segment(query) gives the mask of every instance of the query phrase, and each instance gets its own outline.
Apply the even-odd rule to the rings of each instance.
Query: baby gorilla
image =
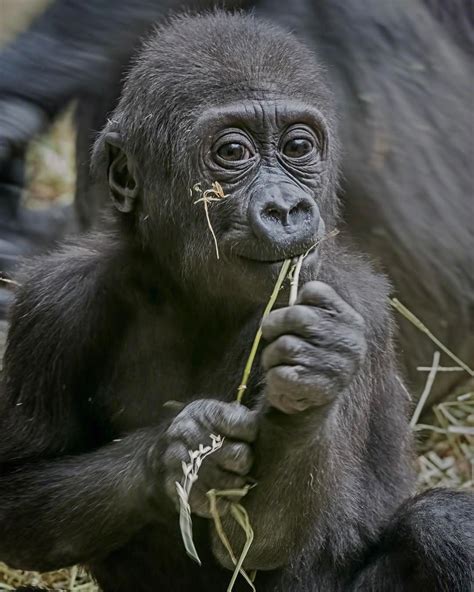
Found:
[[[87,563],[105,592],[223,591],[228,583],[232,564],[213,527],[206,493],[210,488],[231,489],[257,483],[242,500],[256,534],[244,566],[255,571],[258,592],[468,590],[471,582],[473,504],[469,494],[436,491],[412,498],[411,439],[406,418],[406,395],[395,370],[385,279],[375,275],[362,257],[353,255],[337,237],[320,242],[337,225],[337,143],[331,97],[315,57],[290,34],[252,17],[215,12],[206,16],[179,16],[148,39],[131,70],[120,101],[97,143],[94,158],[98,186],[109,193],[114,205],[102,230],[35,262],[27,269],[12,315],[0,412],[0,559],[22,569],[48,570],[76,563]],[[225,437],[223,447],[204,461],[191,494],[195,543],[204,565],[200,568],[187,557],[180,536],[176,488],[189,452],[209,443],[211,433]],[[288,281],[262,328],[265,347],[253,370],[241,406],[234,402],[250,346],[283,261],[307,253],[301,272],[298,301],[288,307]],[[225,530],[235,551],[242,549],[243,538],[224,501],[220,507]],[[178,413],[163,404],[172,399],[180,402]],[[249,589],[240,579],[235,590]]]

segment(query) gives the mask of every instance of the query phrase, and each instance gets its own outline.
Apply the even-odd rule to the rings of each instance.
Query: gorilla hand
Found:
[[[263,352],[262,362],[266,373],[266,396],[271,405],[283,412],[289,414],[300,412],[314,406],[320,406],[330,402],[349,385],[365,357],[367,346],[365,335],[365,326],[363,318],[328,285],[316,280],[303,285],[295,306],[274,310],[265,320],[262,327],[263,337],[270,343]]]
[[[222,448],[205,459],[199,470],[198,480],[194,483],[190,497],[190,505],[193,512],[202,517],[210,517],[209,502],[206,493],[211,489],[242,489],[248,481],[247,476],[252,466],[253,458],[250,444],[255,441],[257,434],[257,413],[237,403],[227,403],[211,399],[201,399],[188,404],[176,417],[166,432],[167,448],[164,455],[165,473],[165,485],[168,495],[177,502],[176,482],[180,482],[183,476],[182,462],[189,462],[189,451],[199,450],[200,445],[207,446],[210,442],[210,434],[222,435],[225,439]],[[220,499],[219,511],[225,513],[228,502]]]

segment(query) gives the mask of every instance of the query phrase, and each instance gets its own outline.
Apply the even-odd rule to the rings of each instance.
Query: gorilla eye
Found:
[[[241,143],[231,142],[223,145],[217,150],[217,154],[222,160],[233,162],[246,160],[250,157],[250,153],[248,149]]]
[[[304,138],[295,138],[290,140],[284,145],[282,150],[283,154],[289,158],[295,159],[300,158],[307,155],[312,151],[314,146],[312,142],[308,139]]]

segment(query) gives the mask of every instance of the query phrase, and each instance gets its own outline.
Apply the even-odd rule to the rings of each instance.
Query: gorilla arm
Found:
[[[109,323],[110,314],[119,316],[125,325],[125,311],[102,288],[102,266],[84,245],[72,256],[65,251],[45,258],[30,271],[30,281],[20,289],[12,317],[5,362],[3,391],[0,396],[0,532],[0,558],[12,565],[23,569],[50,570],[104,555],[122,544],[147,522],[146,458],[150,450],[158,450],[162,431],[159,426],[134,432],[120,440],[108,444],[97,438],[98,431],[87,405],[97,386],[95,375],[107,366],[111,340],[120,339],[116,322]]]
[[[322,282],[310,282],[302,288],[296,306],[273,311],[263,326],[264,338],[270,342],[263,354],[263,365],[266,372],[265,403],[255,450],[255,462],[252,474],[258,484],[241,500],[249,515],[255,537],[244,564],[247,569],[274,569],[291,563],[292,558],[300,557],[302,549],[317,551],[320,544],[336,559],[358,551],[364,544],[363,539],[373,533],[374,525],[396,506],[408,489],[410,481],[406,449],[408,438],[404,424],[387,428],[385,416],[402,417],[405,396],[396,378],[389,341],[389,323],[375,328],[374,317],[365,323],[361,316],[331,288]],[[222,522],[237,555],[244,542],[241,529],[230,516],[225,516]],[[389,474],[379,470],[371,455],[383,457],[376,462],[392,464],[400,483],[400,490],[394,496]],[[216,557],[227,567],[233,567],[215,532],[213,538]],[[344,524],[344,533],[339,532],[336,524]],[[368,496],[372,505],[367,509]]]

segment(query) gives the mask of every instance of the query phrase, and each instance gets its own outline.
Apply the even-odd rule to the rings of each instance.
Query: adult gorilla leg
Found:
[[[397,513],[385,531],[368,564],[359,575],[352,589],[356,592],[412,592],[428,591],[449,592],[468,592],[474,584],[473,570],[474,564],[474,495],[469,492],[457,492],[448,490],[436,489],[426,492],[406,502]]]

